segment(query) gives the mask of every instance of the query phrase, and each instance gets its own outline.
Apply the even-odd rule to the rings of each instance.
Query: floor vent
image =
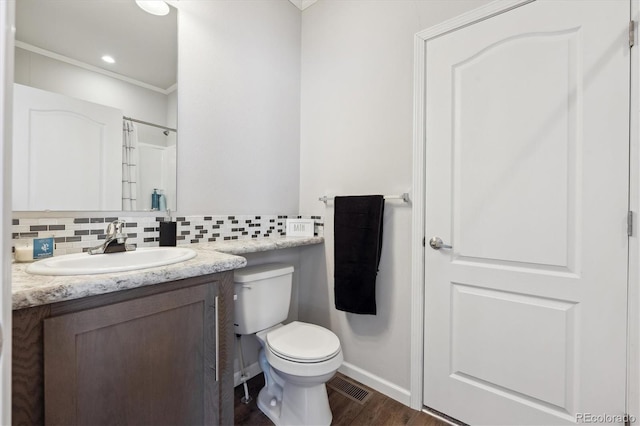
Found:
[[[334,376],[326,385],[343,395],[356,402],[360,404],[364,404],[368,400],[372,394],[367,390],[363,388],[357,384],[347,379],[338,376]]]

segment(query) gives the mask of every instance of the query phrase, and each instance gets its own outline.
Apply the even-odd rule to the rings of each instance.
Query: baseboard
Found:
[[[343,362],[342,366],[339,368],[339,372],[375,390],[407,406],[410,406],[410,393],[409,391],[398,386],[367,371],[346,362]]]
[[[255,362],[245,368],[245,372],[248,376],[249,380],[250,379],[263,372],[258,362]],[[241,375],[240,371],[236,371],[235,373],[234,371],[234,387],[235,387],[241,384]]]

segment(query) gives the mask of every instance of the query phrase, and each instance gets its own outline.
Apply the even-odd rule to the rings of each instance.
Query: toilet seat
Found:
[[[266,335],[266,341],[269,351],[274,355],[278,357],[292,362],[301,363],[316,363],[325,361],[333,358],[341,352],[340,342],[337,336],[329,330],[316,325],[294,321],[294,322],[277,328]]]

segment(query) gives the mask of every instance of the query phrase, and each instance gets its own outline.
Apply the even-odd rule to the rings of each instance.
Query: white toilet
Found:
[[[267,264],[244,268],[235,272],[235,288],[236,296],[234,325],[236,334],[255,334],[262,346],[259,356],[259,361],[265,376],[265,386],[259,393],[258,406],[275,425],[330,425],[332,418],[325,383],[333,376],[343,362],[343,355],[338,337],[331,331],[316,325],[296,321],[285,325],[281,324],[288,316],[291,294],[293,266],[279,264]]]

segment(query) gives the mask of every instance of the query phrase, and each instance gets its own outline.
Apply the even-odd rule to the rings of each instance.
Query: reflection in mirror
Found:
[[[13,157],[13,211],[100,211],[176,209],[177,75],[177,11],[172,6],[166,16],[151,15],[139,8],[133,0],[20,0],[16,5],[16,32]]]

